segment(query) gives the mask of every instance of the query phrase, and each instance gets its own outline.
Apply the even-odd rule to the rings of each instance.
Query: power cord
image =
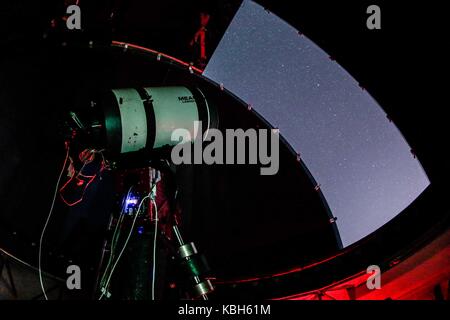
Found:
[[[58,178],[53,198],[52,202],[47,219],[43,228],[40,239],[39,244],[39,249],[38,268],[40,284],[45,300],[49,300],[46,294],[46,292],[43,281],[41,264],[42,256],[42,249],[43,239],[53,211],[56,199],[58,192],[60,182],[66,166],[69,155],[70,148],[68,142],[66,142],[66,153],[65,160]]]
[[[150,198],[150,194],[145,197],[142,200],[135,215],[130,231],[122,249],[118,257],[111,270],[111,272],[104,287],[101,289],[102,293],[98,300],[100,300],[103,298],[106,293],[108,287],[111,280],[113,274],[127,246],[133,232],[134,228],[136,222],[140,212],[143,204],[146,199]]]

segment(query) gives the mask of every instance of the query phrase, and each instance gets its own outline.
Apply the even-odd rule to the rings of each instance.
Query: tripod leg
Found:
[[[0,255],[0,277],[3,273],[3,270],[6,269],[6,272],[10,288],[11,293],[13,294],[14,298],[17,298],[17,292],[14,281],[9,262],[3,255]]]
[[[5,263],[5,264],[9,280],[12,292],[14,297],[17,298],[18,296],[14,281],[12,273],[11,268],[8,262]]]
[[[3,255],[0,254],[0,276],[1,276],[3,271],[4,265],[4,259]]]

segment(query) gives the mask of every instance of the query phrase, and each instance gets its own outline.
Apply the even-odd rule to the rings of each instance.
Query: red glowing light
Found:
[[[86,190],[89,186],[95,179],[97,175],[91,176],[85,176],[81,174],[76,175],[78,176],[74,176],[67,181],[59,191],[62,200],[67,206],[72,207],[82,202],[84,197],[85,192]],[[68,201],[64,196],[65,191],[68,186],[72,185],[74,184],[76,185],[72,188],[82,188],[81,197],[75,201]],[[76,178],[78,182],[74,183],[73,182],[74,178]]]
[[[140,50],[148,52],[157,55],[155,56],[160,56],[173,61],[188,68],[190,67],[196,72],[200,74],[204,71],[191,65],[181,60],[166,54],[147,48],[140,46],[118,41],[112,41],[112,45],[115,46],[131,48]]]

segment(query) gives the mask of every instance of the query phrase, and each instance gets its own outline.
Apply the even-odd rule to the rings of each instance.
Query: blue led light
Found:
[[[139,204],[139,195],[134,195],[136,194],[129,193],[125,199],[124,204],[123,210],[124,214],[131,215],[137,208]]]
[[[130,197],[130,198],[126,200],[125,204],[127,208],[136,206],[138,202],[138,198],[136,197]]]

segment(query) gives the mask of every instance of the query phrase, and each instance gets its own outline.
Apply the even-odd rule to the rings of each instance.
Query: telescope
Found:
[[[71,119],[69,127],[71,136],[78,134],[80,138],[76,143],[85,147],[103,150],[112,158],[124,158],[128,155],[140,153],[153,153],[176,146],[179,141],[172,141],[171,137],[174,130],[183,129],[189,131],[192,142],[200,135],[204,136],[209,130],[218,128],[218,119],[217,110],[212,102],[205,96],[200,88],[194,87],[190,88],[182,86],[164,87],[119,88],[100,93],[91,103],[91,108],[87,111],[71,112]],[[202,131],[197,133],[195,122],[202,122]]]

